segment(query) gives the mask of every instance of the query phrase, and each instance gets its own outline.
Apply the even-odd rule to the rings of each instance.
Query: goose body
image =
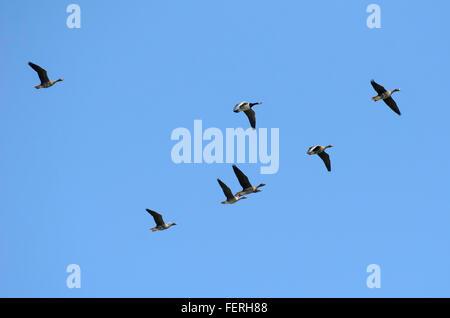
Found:
[[[377,96],[372,97],[372,100],[376,102],[376,101],[383,100],[393,111],[399,115],[401,115],[400,111],[396,103],[392,97],[392,94],[398,91],[400,91],[401,90],[397,88],[391,91],[386,89],[382,86],[377,83],[373,80],[372,79],[371,84],[372,86],[378,94]]]
[[[254,130],[256,127],[256,118],[255,113],[252,107],[256,105],[262,104],[262,102],[251,103],[244,101],[235,105],[233,110],[235,113],[244,112],[248,118],[251,126]]]
[[[64,80],[61,78],[57,80],[50,80],[47,75],[47,71],[39,66],[31,62],[28,62],[29,66],[34,69],[37,73],[41,82],[41,84],[34,87],[37,89],[44,88],[48,88],[52,86],[56,83]]]
[[[229,187],[225,184],[219,179],[217,179],[217,180],[223,191],[226,197],[226,200],[221,202],[221,204],[233,204],[242,199],[246,199],[248,197],[242,196],[240,197],[233,195]]]
[[[237,193],[236,194],[237,197],[241,197],[242,195],[260,192],[259,188],[265,186],[265,184],[261,184],[257,186],[252,186],[252,185],[249,181],[248,177],[235,165],[232,165],[235,174],[238,179],[239,182],[243,189],[243,190]]]
[[[317,154],[323,161],[328,171],[331,171],[331,164],[329,156],[325,151],[325,149],[333,147],[333,145],[323,146],[319,145],[315,145],[315,146],[310,147],[307,152],[308,155],[313,155]]]
[[[153,231],[152,232],[165,230],[171,227],[172,226],[177,225],[177,223],[165,223],[162,217],[162,215],[157,212],[147,209],[145,210],[153,217],[156,224],[156,226],[152,228],[149,228]]]

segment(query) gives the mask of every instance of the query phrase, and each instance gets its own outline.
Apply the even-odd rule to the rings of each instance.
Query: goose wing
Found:
[[[241,102],[237,104],[234,106],[234,107],[233,111],[235,112],[239,112],[240,108],[247,102]]]
[[[320,150],[320,146],[318,145],[314,145],[316,146],[312,146],[308,149],[307,153],[313,154],[315,152],[319,150]]]
[[[384,101],[393,111],[399,115],[401,115],[400,111],[396,103],[392,97],[387,97],[389,98],[384,99]]]
[[[318,156],[322,159],[326,166],[328,171],[331,171],[331,164],[329,156],[325,151],[321,151],[323,152],[318,153]]]
[[[217,179],[217,180],[223,191],[228,201],[234,198],[234,196],[231,191],[230,188],[219,179]]]
[[[243,189],[246,189],[253,186],[251,184],[249,181],[248,177],[235,165],[232,166],[235,174],[238,179],[239,182]]]
[[[49,79],[47,75],[47,71],[39,66],[31,62],[28,62],[29,66],[33,68],[38,74],[40,80],[42,85],[43,84],[49,82]]]
[[[253,129],[255,129],[256,125],[256,123],[255,112],[251,109],[247,110],[244,111],[244,112],[247,116],[249,120],[250,124]]]
[[[371,84],[375,90],[378,94],[379,95],[380,95],[386,92],[386,89],[382,86],[377,83],[373,80],[371,80]]]
[[[147,212],[151,215],[152,215],[157,226],[161,226],[165,224],[163,220],[162,215],[156,212],[149,209],[146,209]]]

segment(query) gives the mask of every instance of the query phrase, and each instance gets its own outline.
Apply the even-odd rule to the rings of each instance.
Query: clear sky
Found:
[[[85,1],[40,1],[0,1],[1,76],[0,129],[0,297],[450,297],[449,127],[448,76],[450,72],[449,1],[331,1]],[[280,128],[279,172],[260,175],[261,162],[238,164],[254,184],[265,183],[263,191],[233,205],[220,205],[224,197],[215,179],[220,178],[235,191],[240,188],[229,163],[174,164],[170,152],[176,142],[170,139],[173,130],[182,126],[193,132],[194,119],[203,120],[203,128],[248,128],[246,115],[232,113],[233,105],[243,100],[264,102],[256,107],[257,128]],[[373,78],[388,89],[401,88],[395,97],[403,116],[398,116],[382,103],[370,101],[375,94],[369,82]],[[40,80],[27,63],[31,61],[45,67],[51,79],[65,78],[50,89],[34,90]],[[329,150],[333,172],[327,172],[319,157],[306,155],[307,148],[316,144],[336,146]],[[166,221],[180,224],[163,232],[149,232],[154,223],[146,208],[161,212]],[[81,7],[81,29],[68,29],[66,7],[73,2]],[[381,29],[368,29],[366,7],[373,2],[381,7]],[[381,267],[381,288],[368,289],[366,267],[372,263]],[[66,287],[68,264],[78,264],[81,269],[81,289]]]

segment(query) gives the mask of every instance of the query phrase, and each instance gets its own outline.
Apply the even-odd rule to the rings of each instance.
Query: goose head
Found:
[[[259,190],[259,188],[265,186],[265,184],[259,184],[256,188],[255,192],[261,192],[261,190]]]
[[[49,86],[52,86],[58,82],[60,82],[64,80],[64,79],[61,78],[54,81],[51,81],[50,83],[51,85]]]

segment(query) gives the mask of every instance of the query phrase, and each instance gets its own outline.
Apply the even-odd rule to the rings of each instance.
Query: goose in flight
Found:
[[[254,130],[256,127],[256,122],[255,113],[252,107],[256,105],[262,104],[262,102],[251,103],[244,101],[240,103],[235,105],[233,111],[236,113],[243,111],[245,113],[249,120],[251,126]]]
[[[232,204],[242,199],[246,199],[248,197],[243,196],[239,197],[238,196],[234,196],[231,191],[230,188],[219,179],[217,179],[217,180],[223,191],[226,197],[226,200],[221,202],[221,204]]]
[[[316,154],[322,159],[325,164],[328,171],[331,171],[331,164],[329,156],[325,151],[325,149],[333,147],[333,145],[324,146],[316,145],[311,147],[310,147],[307,152],[308,155],[312,155]]]
[[[163,220],[162,215],[156,212],[149,209],[146,209],[147,212],[153,217],[156,224],[156,227],[151,228],[152,232],[165,230],[171,227],[172,226],[177,225],[177,223],[165,223]]]
[[[44,88],[48,88],[52,86],[57,82],[63,81],[63,79],[61,78],[57,80],[52,81],[50,80],[49,79],[47,75],[47,71],[39,66],[30,62],[29,61],[29,66],[34,69],[37,73],[41,82],[41,84],[34,87],[37,89]]]
[[[400,91],[400,89],[395,89],[391,91],[387,90],[382,86],[377,83],[373,80],[371,80],[371,84],[375,90],[378,94],[377,96],[371,98],[375,102],[382,99],[393,111],[399,115],[401,115],[400,111],[396,103],[392,97],[391,95],[395,92]]]
[[[236,194],[237,197],[241,197],[242,195],[260,192],[259,188],[265,186],[265,184],[260,184],[257,186],[252,186],[247,176],[235,165],[232,165],[235,174],[238,179],[239,182],[243,189],[243,190],[237,193]]]

